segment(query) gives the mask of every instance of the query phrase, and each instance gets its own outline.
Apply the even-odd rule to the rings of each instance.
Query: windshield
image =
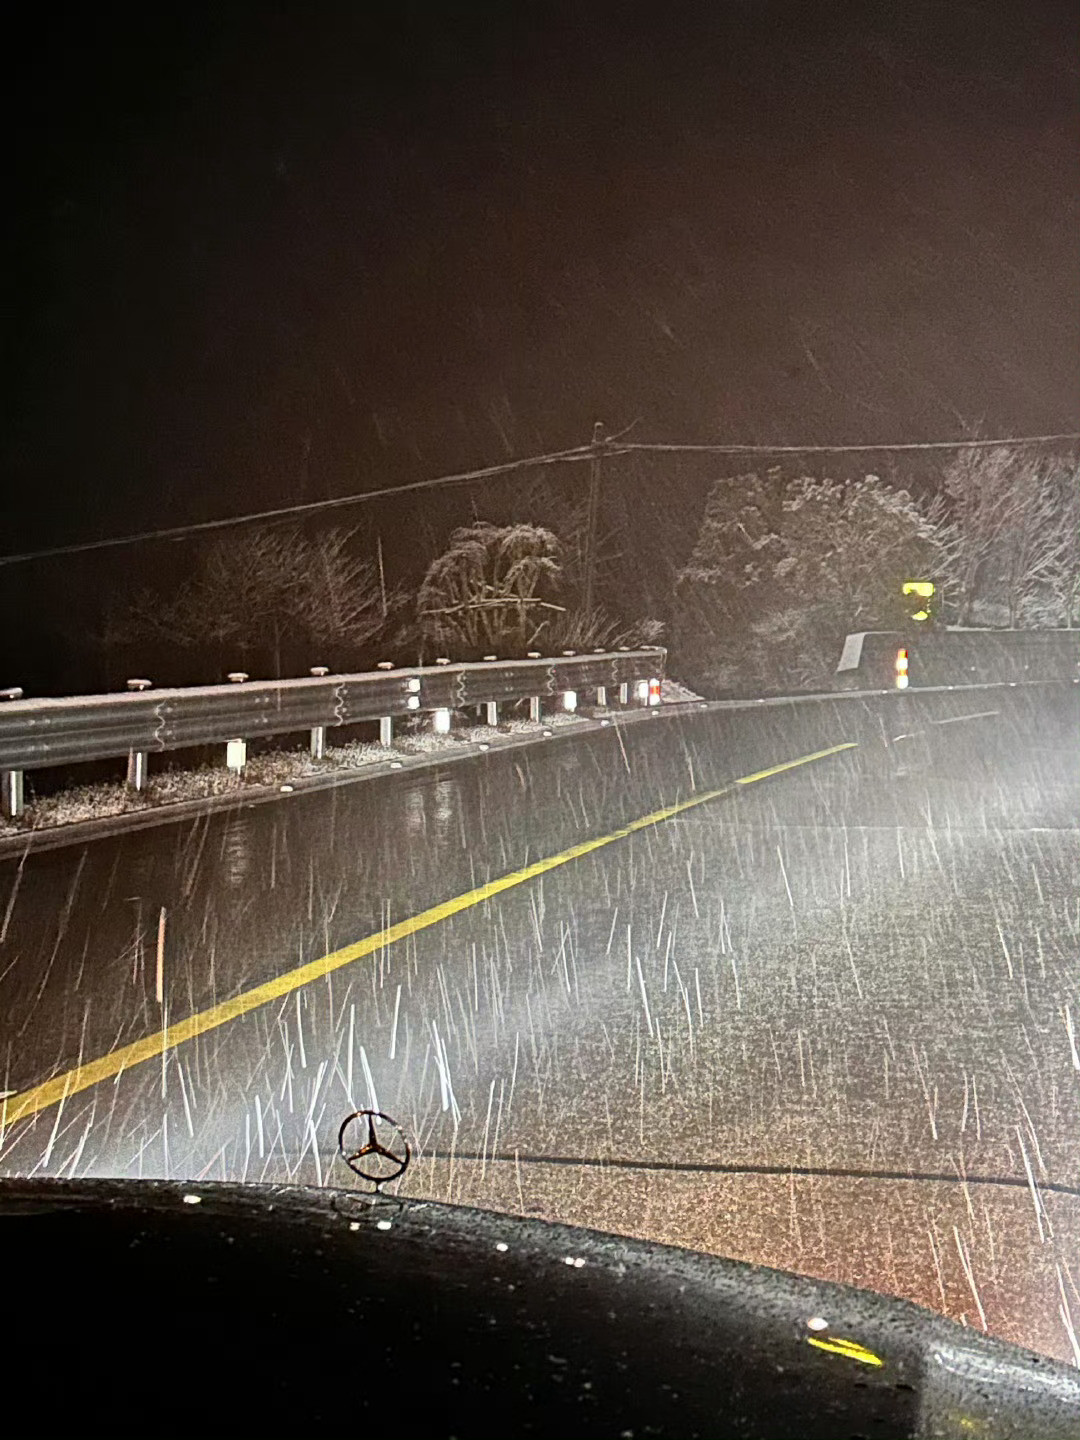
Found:
[[[21,377],[7,462],[16,491],[0,572],[7,614],[0,707],[0,1174],[360,1185],[337,1151],[341,1121],[365,1108],[393,1117],[413,1150],[390,1192],[590,1226],[870,1287],[1080,1366],[1080,1086],[1077,364],[1072,339],[1075,71],[1062,9],[1045,2],[1009,19],[948,7],[795,7],[768,2],[613,15],[550,7],[492,22],[469,10],[436,20],[300,17],[39,34],[19,190]]]

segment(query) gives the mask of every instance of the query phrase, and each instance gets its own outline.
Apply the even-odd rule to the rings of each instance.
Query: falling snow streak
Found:
[[[1070,1360],[1076,1356],[1078,1203],[1059,1187],[1076,1175],[1080,1101],[1077,1043],[1080,854],[1074,710],[1030,714],[1018,699],[973,748],[962,723],[942,727],[920,770],[908,771],[872,714],[862,724],[835,706],[797,736],[808,751],[836,740],[840,719],[860,738],[857,752],[723,796],[447,919],[88,1090],[1,1132],[0,1165],[6,1173],[207,1177],[351,1184],[333,1155],[336,1127],[348,1110],[375,1103],[406,1125],[418,1151],[407,1185],[415,1192],[575,1219],[887,1288]],[[720,786],[764,768],[793,744],[764,717],[751,740],[723,715],[682,722],[673,759],[657,725],[623,739],[493,761],[479,771],[386,789],[377,821],[368,798],[335,791],[280,812],[241,813],[3,868],[3,1090],[22,1088],[245,990],[420,908],[686,794],[688,755],[699,786]]]

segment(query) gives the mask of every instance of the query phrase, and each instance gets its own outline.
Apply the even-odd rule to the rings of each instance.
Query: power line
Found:
[[[1080,442],[1080,432],[1045,435],[949,441],[828,445],[784,445],[704,444],[653,442],[623,442],[609,444],[605,453],[655,452],[666,453],[755,454],[760,455],[783,454],[829,454],[918,451],[953,451],[965,449],[1015,447],[1056,442]]]
[[[707,444],[672,442],[624,442],[615,437],[599,444],[589,444],[551,453],[356,494],[178,526],[0,556],[0,568],[36,560],[123,547],[151,541],[179,541],[198,534],[254,523],[275,524],[289,519],[409,493],[492,478],[530,468],[630,453],[692,453],[725,455],[838,454],[960,450],[1080,442],[1080,432],[1027,436],[930,442],[901,442],[834,445]]]
[[[580,446],[564,451],[524,458],[471,471],[445,475],[357,494],[185,525],[1,556],[0,566],[8,566],[29,561],[132,545],[149,541],[181,540],[193,535],[253,523],[273,524],[292,518],[332,509],[348,507],[383,498],[495,477],[522,469],[588,459],[592,454],[592,446]]]

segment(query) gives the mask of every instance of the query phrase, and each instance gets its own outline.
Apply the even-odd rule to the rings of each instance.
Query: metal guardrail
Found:
[[[631,701],[631,688],[662,679],[667,652],[661,647],[607,653],[395,669],[367,673],[63,698],[11,699],[0,705],[0,770],[3,774],[3,810],[8,816],[22,811],[22,775],[24,771],[128,756],[128,782],[140,789],[145,782],[146,755],[214,743],[235,744],[263,737],[311,730],[312,754],[322,755],[327,729],[379,720],[381,742],[390,744],[393,720],[410,713],[445,712],[486,705],[489,723],[495,723],[499,704],[529,699],[535,719],[544,700],[596,691],[598,704],[607,704],[607,691],[614,688],[623,704]],[[649,690],[632,698],[648,703]]]
[[[1080,675],[1080,629],[1006,630],[948,627],[927,631],[903,630],[857,632],[847,635],[836,671],[840,688],[862,688],[868,684],[917,688],[954,684],[1071,680]]]

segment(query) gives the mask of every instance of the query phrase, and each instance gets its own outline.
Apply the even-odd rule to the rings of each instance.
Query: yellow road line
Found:
[[[801,757],[795,761],[783,763],[738,779],[734,782],[739,785],[746,785],[793,768],[831,755],[840,751],[856,747],[856,742],[847,742],[842,744]]]
[[[632,821],[607,835],[581,843],[430,908],[355,943],[335,951],[228,1000],[171,1025],[3,1101],[0,1107],[0,1128],[25,1119],[73,1095],[208,1032],[387,946],[484,902],[501,893],[649,827],[656,826],[684,812],[730,793],[730,786],[701,793]],[[739,779],[735,784],[749,783],[855,747],[854,742],[847,742]]]

